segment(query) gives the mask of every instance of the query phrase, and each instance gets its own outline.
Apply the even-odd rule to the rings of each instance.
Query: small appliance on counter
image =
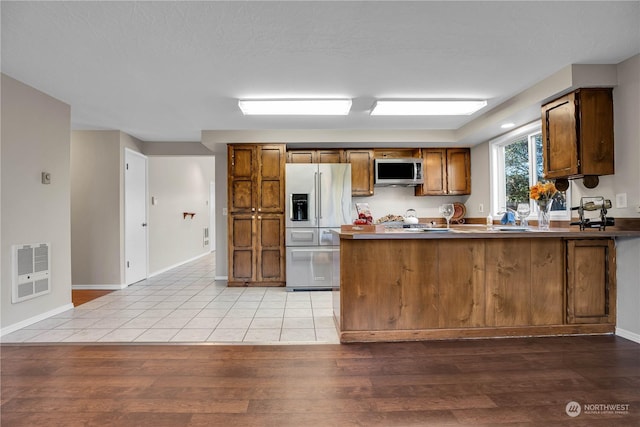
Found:
[[[416,212],[414,209],[408,209],[405,214],[404,220],[404,224],[418,224],[419,222]]]
[[[612,201],[601,196],[594,196],[592,197],[581,197],[580,206],[570,208],[573,210],[577,210],[579,215],[579,221],[571,222],[570,225],[579,225],[581,232],[587,228],[597,228],[602,231],[605,230],[606,226],[612,226],[616,224],[614,218],[606,216],[607,210],[612,207]],[[593,218],[587,218],[584,212],[592,212],[595,211],[599,211],[599,217]]]

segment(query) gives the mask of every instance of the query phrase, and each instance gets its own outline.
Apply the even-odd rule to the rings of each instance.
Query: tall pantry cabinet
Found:
[[[285,144],[228,144],[228,226],[229,286],[285,286],[284,224],[285,194],[284,176],[286,156]]]

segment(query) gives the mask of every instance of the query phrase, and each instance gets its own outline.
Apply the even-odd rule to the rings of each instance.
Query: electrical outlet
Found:
[[[478,207],[478,211],[479,213],[483,213],[484,211],[484,206],[481,202]]]
[[[627,193],[618,193],[620,194],[616,194],[616,208],[626,208],[627,206]]]
[[[227,208],[223,208],[222,211],[222,215],[225,216],[229,213],[228,212]]]

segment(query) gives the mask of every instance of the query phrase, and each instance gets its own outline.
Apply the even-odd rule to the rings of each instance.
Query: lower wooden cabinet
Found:
[[[285,286],[284,221],[284,216],[279,214],[245,215],[236,214],[229,219],[229,240],[230,244],[229,259],[229,286]]]
[[[615,307],[616,298],[615,273],[615,248],[614,241],[610,239],[597,239],[592,240],[567,240],[567,323],[615,323],[616,318]]]
[[[486,326],[502,327],[507,326],[526,326],[559,325],[564,324],[564,245],[561,239],[492,239],[485,242],[486,294]]]
[[[424,239],[347,239],[340,240],[340,289],[335,291],[339,296],[334,299],[334,311],[338,320],[341,342],[374,341],[395,341],[425,339],[545,335],[588,333],[610,333],[615,330],[615,257],[613,239],[571,240],[560,238]]]

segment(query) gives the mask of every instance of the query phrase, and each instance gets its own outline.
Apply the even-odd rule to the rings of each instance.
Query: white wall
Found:
[[[616,175],[600,182],[604,189],[614,193],[627,192],[628,209],[617,209],[615,215],[622,217],[640,217],[640,213],[636,212],[635,208],[640,206],[640,54],[618,65],[618,87],[614,92],[614,114],[616,150]],[[640,343],[640,239],[622,239],[617,242],[618,263],[617,274],[618,298],[617,333]]]
[[[457,202],[465,203],[469,196],[414,196],[414,187],[375,187],[373,196],[363,197],[353,197],[352,204],[359,203],[368,203],[372,213],[374,220],[389,214],[404,216],[408,209],[414,209],[419,218],[441,218],[438,207],[442,204]],[[355,208],[352,209],[353,218],[355,219]]]
[[[71,308],[70,177],[70,106],[3,74],[1,78],[1,187],[1,273],[0,298],[2,334],[12,331],[31,319],[53,314]],[[51,293],[15,304],[11,303],[12,273],[11,248],[13,244],[47,242],[51,244]],[[41,184],[41,175],[43,171],[51,173],[51,185]]]
[[[71,232],[72,264],[72,282],[75,287],[96,288],[120,287],[123,282],[121,278],[120,233],[120,131],[73,131],[71,135]]]
[[[209,212],[210,182],[214,180],[215,165],[213,156],[185,156],[175,157],[149,156],[149,198],[157,199],[157,205],[149,204],[149,271],[152,275],[209,252],[210,246],[203,246],[203,229],[210,225]],[[183,212],[192,212],[196,214],[193,218],[183,218]]]
[[[142,142],[120,131],[73,131],[71,138],[71,172],[72,274],[73,286],[77,288],[117,289],[125,286],[124,249],[124,149],[128,148],[141,153]]]
[[[222,280],[228,277],[228,227],[226,211],[228,206],[227,195],[227,154],[225,150],[224,152],[215,154],[215,175],[216,189],[215,202],[216,212],[215,216],[216,228],[215,236],[216,248],[215,254],[216,266],[216,280]],[[202,131],[203,143],[206,136],[206,132]]]

